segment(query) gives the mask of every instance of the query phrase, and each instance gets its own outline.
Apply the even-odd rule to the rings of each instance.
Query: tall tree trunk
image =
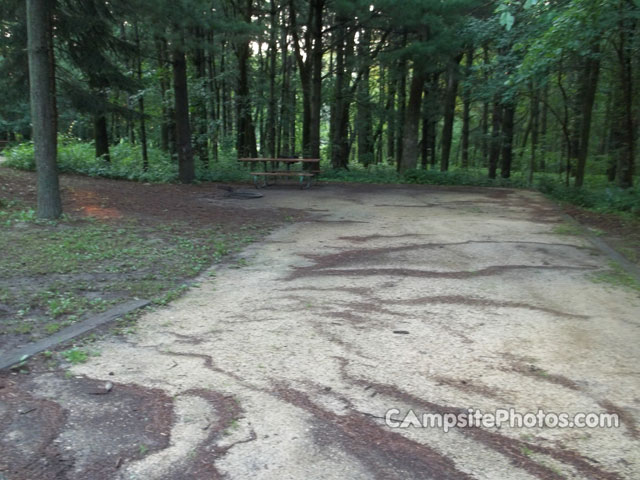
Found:
[[[195,75],[201,86],[201,91],[196,97],[194,113],[192,116],[192,122],[195,133],[195,150],[203,168],[209,168],[208,133],[207,127],[208,121],[206,90],[206,86],[208,79],[206,73],[205,52],[206,40],[205,33],[201,27],[194,29],[193,35],[197,41],[197,46],[194,50],[193,55],[193,60]]]
[[[158,74],[161,99],[161,103],[162,119],[160,129],[160,148],[166,152],[173,152],[174,150],[171,145],[172,139],[173,118],[168,107],[168,102],[166,95],[170,87],[170,82],[166,73],[169,69],[168,64],[168,58],[166,42],[164,39],[156,39],[156,45],[159,76]]]
[[[539,168],[543,173],[546,169],[546,156],[548,141],[547,137],[548,115],[548,93],[549,89],[548,84],[545,84],[542,94],[542,108],[540,124],[540,139],[541,137]]]
[[[633,51],[634,37],[637,19],[629,14],[628,19],[622,9],[637,9],[630,0],[620,1],[620,29],[615,46],[618,63],[618,75],[622,104],[618,106],[617,136],[618,140],[616,178],[617,185],[622,188],[629,188],[633,186],[634,163],[635,157],[635,140],[636,134],[633,99]]]
[[[383,134],[386,121],[386,115],[383,113],[386,109],[386,102],[387,100],[385,91],[386,81],[386,75],[387,73],[380,62],[378,66],[379,71],[378,80],[378,101],[377,110],[379,113],[377,121],[377,127],[374,136],[375,164],[380,164],[384,162],[384,147]]]
[[[62,208],[57,168],[57,119],[55,89],[55,65],[53,45],[53,10],[56,2],[48,0],[27,0],[26,5],[27,14],[28,54],[31,114],[37,177],[37,217],[44,219],[56,219],[62,214]]]
[[[266,130],[264,110],[264,102],[259,100],[251,107],[254,112],[254,116],[258,134],[259,142],[257,140],[258,156],[261,157],[267,157],[266,150]],[[262,48],[262,43],[258,41],[257,48],[257,61],[258,65],[257,72],[254,73],[254,77],[261,79],[254,90],[258,97],[263,99],[267,97],[264,87],[264,81],[267,77],[266,72],[266,63]]]
[[[530,123],[531,127],[531,143],[530,156],[528,180],[528,184],[532,186],[535,171],[536,169],[536,156],[538,143],[539,127],[539,91],[533,84],[531,87],[531,109],[530,113],[531,117]]]
[[[106,163],[110,163],[109,143],[106,114],[102,113],[98,113],[94,119],[94,130],[95,152],[95,156],[105,161]]]
[[[291,95],[290,88],[291,77],[289,61],[289,56],[286,47],[286,36],[283,32],[282,43],[282,86],[281,95],[280,118],[279,127],[281,130],[279,137],[278,157],[289,157],[293,153],[290,149],[290,118],[296,114],[291,110],[290,99]]]
[[[185,183],[192,183],[195,178],[195,170],[191,140],[191,132],[189,114],[189,104],[187,84],[187,75],[185,55],[181,41],[175,41],[173,49],[173,73],[176,133],[176,142],[178,158],[179,178],[180,182]]]
[[[333,168],[348,168],[349,152],[350,148],[348,130],[350,103],[351,103],[348,85],[348,73],[346,68],[345,61],[347,54],[351,53],[353,36],[346,33],[343,23],[346,22],[346,18],[340,17],[336,20],[337,25],[336,38],[336,56],[334,98],[332,106],[331,139],[331,162]]]
[[[218,152],[219,134],[220,128],[219,124],[220,114],[220,89],[216,79],[216,66],[214,52],[214,35],[212,31],[207,36],[207,50],[206,54],[207,82],[206,86],[208,105],[207,111],[209,116],[207,124],[207,134],[210,143],[212,156],[214,162],[218,162]]]
[[[297,126],[298,123],[297,118],[297,98],[299,92],[294,82],[289,95],[290,97],[289,103],[290,105],[291,113],[288,126],[289,130],[289,139],[290,143],[289,150],[291,152],[291,156],[299,157],[299,152],[297,148],[298,143]],[[295,65],[292,61],[291,69],[292,67],[292,77],[295,76]]]
[[[577,155],[577,166],[576,171],[575,186],[580,187],[583,185],[589,144],[593,106],[595,99],[600,67],[600,62],[597,56],[599,53],[599,45],[595,44],[592,50],[592,56],[585,60],[581,82],[581,122],[579,136],[579,149]]]
[[[266,139],[265,143],[267,156],[272,157],[276,157],[277,153],[276,138],[277,125],[276,120],[276,72],[277,50],[276,34],[277,32],[277,9],[276,0],[271,0],[270,5],[270,27],[269,50],[268,54],[269,62],[269,89],[266,132]]]
[[[399,67],[399,75],[397,91],[398,93],[396,122],[396,146],[395,151],[397,168],[400,172],[402,163],[404,143],[404,131],[406,116],[406,81],[408,73],[407,64],[406,60],[401,60]],[[406,45],[407,38],[405,34],[403,41],[403,46]]]
[[[431,169],[435,169],[437,162],[437,128],[440,118],[442,115],[440,97],[440,76],[441,72],[436,72],[431,77],[428,97],[431,112],[429,126],[429,151],[430,159],[429,163]]]
[[[323,50],[322,37],[323,15],[325,0],[311,0],[311,7],[314,11],[312,26],[312,32],[313,46],[311,52],[311,78],[310,101],[309,150],[309,155],[313,158],[320,158],[320,137],[322,98],[322,64]]]
[[[513,159],[514,122],[516,106],[515,101],[511,102],[504,106],[502,122],[502,152],[501,175],[502,178],[510,178]]]
[[[429,165],[434,169],[437,159],[436,145],[437,127],[440,115],[440,100],[438,96],[439,73],[434,73],[430,75],[424,87],[424,96],[422,116],[423,124],[422,151],[422,163],[425,168]]]
[[[497,96],[494,100],[492,115],[492,129],[490,147],[488,173],[489,178],[494,179],[496,178],[496,173],[501,147],[502,112],[502,106]]]
[[[224,138],[225,138],[230,136],[232,129],[232,122],[229,105],[230,105],[230,95],[228,85],[226,78],[227,71],[226,68],[226,42],[223,41],[220,61],[221,79],[221,98],[222,134]]]
[[[447,86],[445,94],[444,107],[444,121],[441,145],[442,145],[442,152],[440,168],[441,171],[447,171],[449,168],[450,155],[452,143],[452,138],[453,126],[455,115],[455,109],[459,80],[458,71],[458,67],[463,55],[458,55],[449,65],[447,71]]]
[[[604,133],[600,150],[601,155],[607,154],[607,165],[606,174],[609,182],[614,182],[616,178],[617,158],[613,151],[615,131],[616,129],[614,125],[616,120],[616,115],[614,109],[617,104],[616,98],[620,93],[614,90],[608,92],[607,105],[606,105]]]
[[[312,84],[313,69],[312,52],[313,48],[312,35],[314,29],[313,24],[313,19],[315,10],[314,5],[309,4],[309,8],[307,24],[304,31],[305,49],[304,55],[300,43],[298,28],[296,4],[294,0],[289,0],[289,8],[291,31],[293,38],[294,51],[300,77],[302,93],[302,148],[304,157],[310,157],[311,153],[311,141],[310,137],[312,114]]]
[[[490,108],[489,101],[485,100],[483,103],[482,124],[482,154],[483,166],[488,164],[489,150],[489,112]],[[483,68],[483,77],[485,84],[488,83],[489,77],[488,73],[489,59],[489,49],[487,45],[483,45],[483,63],[485,68]]]
[[[144,95],[140,93],[138,100],[138,105],[140,117],[140,137],[142,153],[143,167],[143,171],[148,171],[149,164],[148,155],[148,149],[146,127]],[[142,84],[143,79],[142,70],[142,65],[140,41],[138,23],[134,22],[134,29],[137,54],[136,64],[138,81]]]
[[[425,84],[425,90],[423,93],[422,118],[421,127],[422,127],[421,131],[420,152],[421,167],[426,170],[428,168],[430,139],[429,137],[430,131],[429,127],[430,127],[431,116],[432,112],[430,111],[428,102],[429,90]]]
[[[396,132],[397,119],[396,106],[396,86],[395,69],[392,68],[389,72],[388,77],[388,96],[386,112],[387,120],[387,161],[392,162],[395,160]]]
[[[469,84],[471,80],[471,74],[473,62],[473,57],[474,51],[473,47],[468,47],[466,54],[466,58],[465,75],[466,83],[463,90],[463,120],[461,144],[462,146],[462,168],[466,169],[469,165],[469,145],[470,123],[471,91]]]
[[[258,156],[255,132],[252,116],[252,109],[249,85],[249,59],[251,55],[251,49],[249,41],[243,39],[236,48],[238,63],[238,81],[236,91],[237,151],[239,157],[256,157]],[[243,19],[246,24],[251,24],[252,18],[253,0],[244,0]]]
[[[362,70],[362,75],[358,84],[357,91],[357,102],[356,125],[358,153],[358,162],[366,166],[370,165],[374,160],[373,132],[370,93],[370,67],[367,63]],[[360,58],[365,59],[369,57],[369,46],[371,39],[371,31],[368,29],[361,33],[360,40],[358,46],[358,54]]]
[[[415,169],[417,165],[418,149],[418,135],[420,120],[420,112],[422,104],[422,97],[426,76],[421,72],[414,69],[410,87],[409,102],[406,110],[406,114],[403,131],[403,144],[401,160],[398,171],[403,172],[411,169]]]

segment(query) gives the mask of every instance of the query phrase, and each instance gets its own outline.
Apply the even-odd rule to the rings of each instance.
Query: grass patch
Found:
[[[629,274],[616,262],[610,262],[610,269],[606,271],[597,273],[591,276],[592,280],[597,283],[607,284],[612,286],[619,287],[628,288],[636,291],[640,291],[640,282],[637,281],[635,277]]]
[[[61,355],[65,360],[73,365],[84,363],[88,360],[89,356],[88,352],[82,349],[76,348],[71,349],[67,350],[61,352]]]
[[[158,226],[143,225],[131,220],[121,220],[117,224],[68,217],[56,222],[37,222],[29,216],[16,213],[24,211],[24,206],[15,201],[5,201],[0,204],[0,218],[5,220],[0,235],[0,272],[0,301],[4,310],[0,311],[0,334],[22,338],[12,340],[4,338],[1,345],[24,343],[26,335],[31,341],[55,333],[86,315],[99,313],[119,303],[136,298],[145,298],[162,305],[174,300],[186,289],[185,282],[264,235],[270,229],[265,225],[239,225],[235,231],[228,231],[230,227],[210,226],[195,226],[184,222],[170,221]],[[240,258],[239,265],[244,266],[245,262]]]
[[[522,454],[528,457],[529,457],[534,453],[532,450],[525,446],[522,446],[521,449]]]
[[[628,259],[633,262],[636,263],[640,262],[640,255],[638,252],[638,247],[624,246],[617,246],[617,250]]]
[[[581,227],[577,225],[570,223],[565,223],[554,226],[551,233],[558,235],[568,235],[579,236],[584,233]]]

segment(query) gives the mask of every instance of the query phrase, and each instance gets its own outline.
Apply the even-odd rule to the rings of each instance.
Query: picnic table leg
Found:
[[[253,176],[254,184],[255,188],[258,189],[263,188],[267,186],[266,180],[266,176],[262,181],[262,184],[260,184],[259,177],[261,176],[255,175]]]
[[[300,175],[300,187],[301,189],[305,189],[310,188],[311,184],[312,176],[308,176]]]

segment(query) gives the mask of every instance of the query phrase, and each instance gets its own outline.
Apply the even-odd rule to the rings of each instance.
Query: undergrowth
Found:
[[[556,200],[604,213],[621,213],[635,217],[640,216],[640,188],[621,189],[608,182],[604,175],[588,175],[583,188],[568,187],[557,173],[536,173],[533,184],[529,184],[525,173],[516,172],[508,179],[499,178],[489,179],[485,168],[466,169],[454,168],[446,172],[429,169],[418,169],[399,174],[393,165],[378,164],[365,167],[359,164],[350,165],[349,169],[332,169],[328,163],[323,162],[320,181],[349,182],[376,184],[418,184],[521,188],[533,188]],[[177,164],[168,154],[153,146],[149,147],[149,168],[145,171],[142,166],[140,146],[123,141],[110,148],[111,163],[95,157],[93,144],[81,142],[74,138],[59,136],[58,162],[59,170],[64,173],[77,173],[90,176],[146,182],[165,183],[177,181],[178,173]],[[233,151],[223,151],[208,167],[197,161],[196,174],[197,181],[228,182],[247,182],[250,165],[239,165]],[[33,144],[24,143],[4,151],[7,160],[6,165],[23,170],[34,170]]]

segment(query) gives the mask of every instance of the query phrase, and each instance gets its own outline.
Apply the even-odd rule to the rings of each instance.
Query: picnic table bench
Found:
[[[245,163],[263,163],[263,171],[252,170],[250,174],[253,178],[256,188],[266,187],[270,185],[269,180],[270,178],[274,180],[280,177],[298,178],[300,183],[301,188],[310,188],[314,177],[321,172],[320,168],[320,159],[306,158],[239,158],[238,161]],[[303,166],[307,163],[311,168],[307,170],[291,170],[290,166],[299,163]],[[281,162],[285,166],[284,170],[278,168]]]

